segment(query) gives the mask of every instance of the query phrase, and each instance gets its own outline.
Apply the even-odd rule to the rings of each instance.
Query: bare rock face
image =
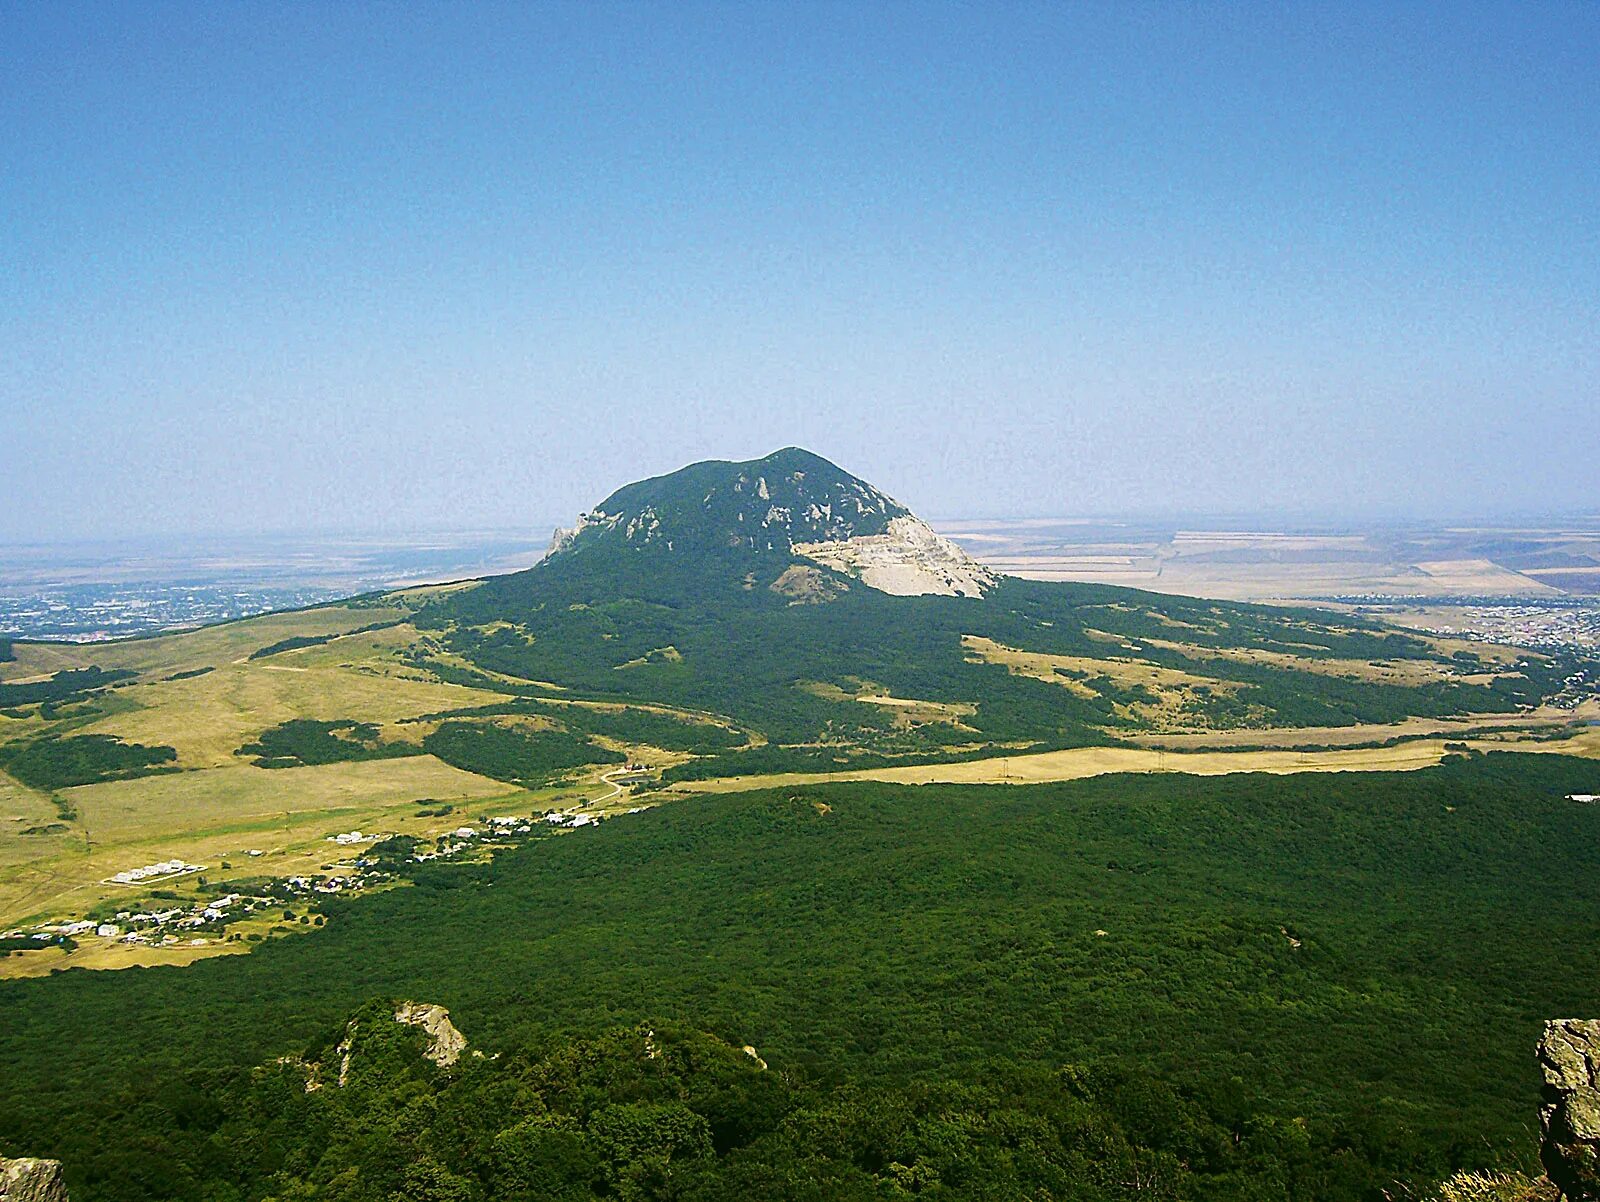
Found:
[[[1600,1202],[1600,1020],[1559,1019],[1547,1022],[1537,1053],[1543,1076],[1541,1123],[1541,1160],[1547,1173],[1569,1202]]]
[[[394,1016],[396,1022],[422,1028],[430,1038],[430,1044],[424,1056],[440,1067],[449,1067],[456,1063],[467,1046],[467,1039],[451,1022],[448,1011],[442,1006],[406,1001],[397,1006]]]
[[[847,539],[793,544],[794,553],[858,579],[871,588],[894,595],[936,595],[980,597],[997,582],[997,576],[911,514],[891,518],[884,533],[851,537]]]
[[[0,1202],[68,1202],[68,1195],[62,1175],[62,1167],[59,1161],[29,1158],[9,1159],[0,1158]]]

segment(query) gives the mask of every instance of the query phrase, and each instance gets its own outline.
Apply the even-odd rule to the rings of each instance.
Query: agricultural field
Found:
[[[1385,526],[1274,528],[1270,518],[1255,525],[1185,526],[1146,519],[1109,517],[1102,519],[971,520],[942,523],[939,528],[986,565],[1013,575],[1040,580],[1108,584],[1229,600],[1326,600],[1331,598],[1512,597],[1529,600],[1600,595],[1600,525],[1593,521],[1541,527]]]

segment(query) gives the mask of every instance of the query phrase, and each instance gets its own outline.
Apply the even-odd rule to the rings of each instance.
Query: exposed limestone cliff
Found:
[[[448,1010],[441,1006],[411,1001],[401,1001],[394,1004],[392,1018],[396,1024],[421,1028],[428,1037],[429,1043],[422,1055],[437,1066],[447,1068],[456,1064],[469,1045],[467,1039],[451,1022]],[[347,1022],[341,1039],[332,1049],[337,1064],[336,1085],[341,1088],[350,1083],[353,1072],[376,1036],[381,1042],[385,1025],[381,1020],[382,1013],[375,1002]],[[312,1092],[323,1087],[324,1066],[319,1062],[303,1062],[293,1057],[283,1057],[275,1063],[298,1065],[305,1076],[305,1091]]]
[[[838,540],[793,544],[794,553],[859,579],[868,586],[893,595],[940,595],[981,597],[996,581],[996,576],[915,516],[905,515],[892,519],[884,533]]]
[[[68,1195],[62,1175],[62,1167],[59,1161],[29,1158],[8,1159],[0,1158],[0,1202],[68,1202]]]
[[[396,1022],[420,1027],[430,1036],[430,1043],[423,1055],[440,1067],[448,1067],[455,1064],[467,1046],[467,1039],[451,1022],[448,1011],[444,1007],[413,1002],[403,1002],[397,1008],[394,1015]]]
[[[1569,1202],[1600,1202],[1600,1020],[1559,1019],[1547,1022],[1537,1053],[1544,1080],[1540,1121],[1542,1138],[1541,1159],[1547,1173]]]

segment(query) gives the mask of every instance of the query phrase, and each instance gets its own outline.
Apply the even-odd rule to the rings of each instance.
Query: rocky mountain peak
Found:
[[[579,518],[574,527],[556,531],[549,558],[553,560],[604,548],[673,553],[752,554],[810,561],[884,591],[902,595],[928,593],[981,596],[996,578],[887,494],[812,452],[791,446],[750,462],[707,461],[623,487]]]
[[[709,548],[788,552],[796,541],[830,541],[883,532],[893,518],[907,514],[905,507],[821,457],[798,448],[787,448],[760,459],[742,462],[708,461],[623,487],[582,516],[573,528],[557,532],[551,553],[560,553],[600,542],[623,542],[633,546],[668,550]]]

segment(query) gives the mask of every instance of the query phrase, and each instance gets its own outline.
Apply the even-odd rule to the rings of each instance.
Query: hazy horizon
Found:
[[[1448,6],[757,6],[305,7],[174,5],[0,10],[0,150],[0,410],[13,452],[0,482],[0,544],[157,535],[527,529],[568,519],[624,483],[705,458],[753,458],[790,443],[812,448],[932,518],[1219,514],[1463,520],[1594,511],[1600,339],[1600,5],[1551,3]]]

